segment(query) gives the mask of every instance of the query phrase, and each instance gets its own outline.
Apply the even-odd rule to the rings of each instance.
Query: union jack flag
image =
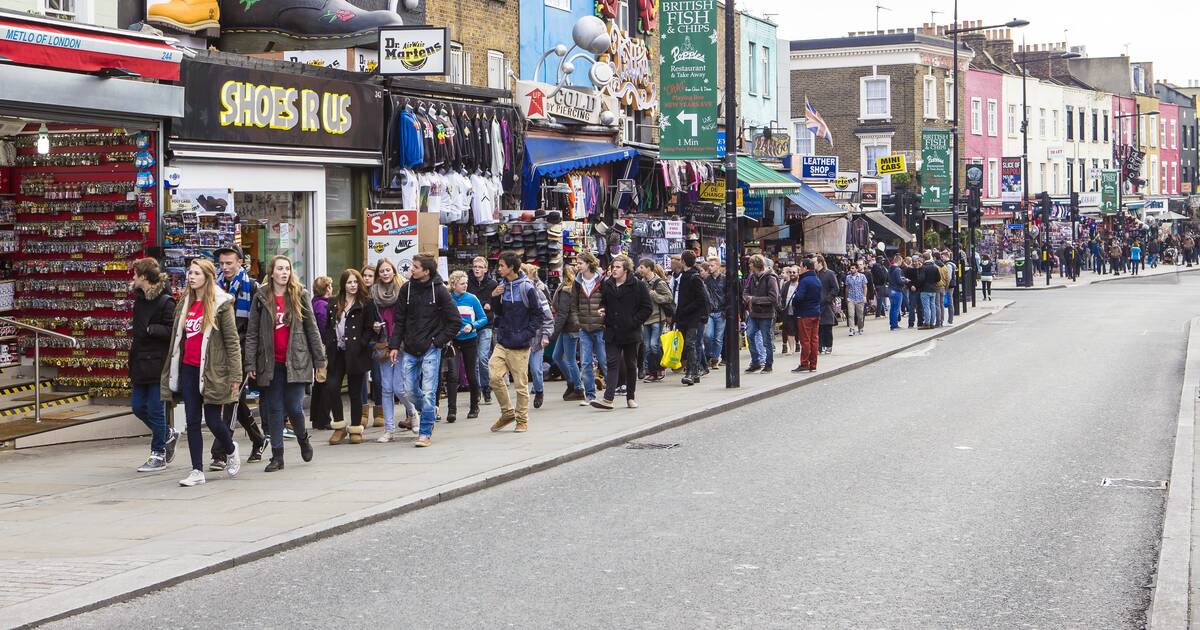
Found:
[[[807,122],[806,127],[817,137],[825,138],[832,146],[833,140],[830,128],[806,96],[805,99],[805,109]]]

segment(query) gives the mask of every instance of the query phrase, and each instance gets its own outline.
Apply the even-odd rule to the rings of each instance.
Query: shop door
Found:
[[[326,239],[326,263],[327,273],[336,283],[342,271],[349,268],[359,268],[361,243],[358,237],[357,225],[353,223],[345,224],[327,224]]]

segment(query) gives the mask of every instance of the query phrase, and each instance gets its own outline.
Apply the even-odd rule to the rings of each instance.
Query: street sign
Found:
[[[1008,229],[1012,229],[1015,230],[1019,229],[1023,229],[1024,225],[1019,223],[1014,223],[1016,224],[1008,224]]]
[[[920,172],[921,192],[921,206],[925,209],[950,209],[951,184],[950,159],[950,129],[923,129],[921,136],[921,168]]]
[[[700,186],[699,195],[700,201],[711,203],[723,204],[726,199],[726,191],[724,179],[720,181],[714,182],[701,182]],[[744,206],[744,195],[742,187],[736,188],[736,206]]]
[[[1103,170],[1100,178],[1101,198],[1100,207],[1100,214],[1116,214],[1119,210],[1117,203],[1118,195],[1119,175],[1117,170]]]
[[[878,157],[876,163],[878,175],[886,175],[906,172],[907,170],[905,159],[902,154],[893,154],[893,155]]]
[[[824,156],[806,155],[801,157],[801,179],[834,179],[837,177],[838,165],[838,156]]]
[[[660,136],[660,156],[665,159],[711,159],[717,155],[717,21],[717,2],[660,2],[658,15],[661,31],[659,51],[661,85]]]
[[[724,158],[726,154],[726,133],[723,129],[717,132],[716,139],[716,154],[718,158]]]

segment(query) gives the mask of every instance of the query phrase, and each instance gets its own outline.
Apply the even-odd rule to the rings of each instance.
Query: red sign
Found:
[[[381,210],[368,213],[367,236],[396,236],[406,234],[415,234],[417,229],[417,210]]]
[[[9,63],[86,72],[98,72],[104,69],[126,70],[143,78],[168,81],[179,81],[183,52],[160,38],[100,28],[34,18],[5,15],[0,18],[0,57],[7,57]]]

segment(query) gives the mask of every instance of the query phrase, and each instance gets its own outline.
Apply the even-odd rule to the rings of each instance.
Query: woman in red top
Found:
[[[246,335],[245,368],[249,377],[254,379],[261,390],[272,450],[271,460],[265,470],[271,472],[283,469],[283,431],[285,414],[291,421],[304,462],[312,461],[313,452],[305,425],[303,402],[305,391],[314,379],[319,383],[325,382],[326,356],[309,295],[293,271],[289,257],[278,255],[269,261],[270,279],[256,293],[252,302]]]
[[[206,259],[197,259],[190,264],[187,274],[187,288],[175,311],[170,359],[164,364],[160,387],[162,399],[183,399],[192,469],[189,476],[178,483],[188,487],[206,483],[203,467],[203,439],[200,426],[202,416],[224,452],[229,454],[226,472],[232,477],[238,473],[241,463],[237,444],[232,438],[230,428],[222,420],[222,406],[237,402],[242,382],[241,356],[235,317],[233,297],[217,288],[215,266]]]

